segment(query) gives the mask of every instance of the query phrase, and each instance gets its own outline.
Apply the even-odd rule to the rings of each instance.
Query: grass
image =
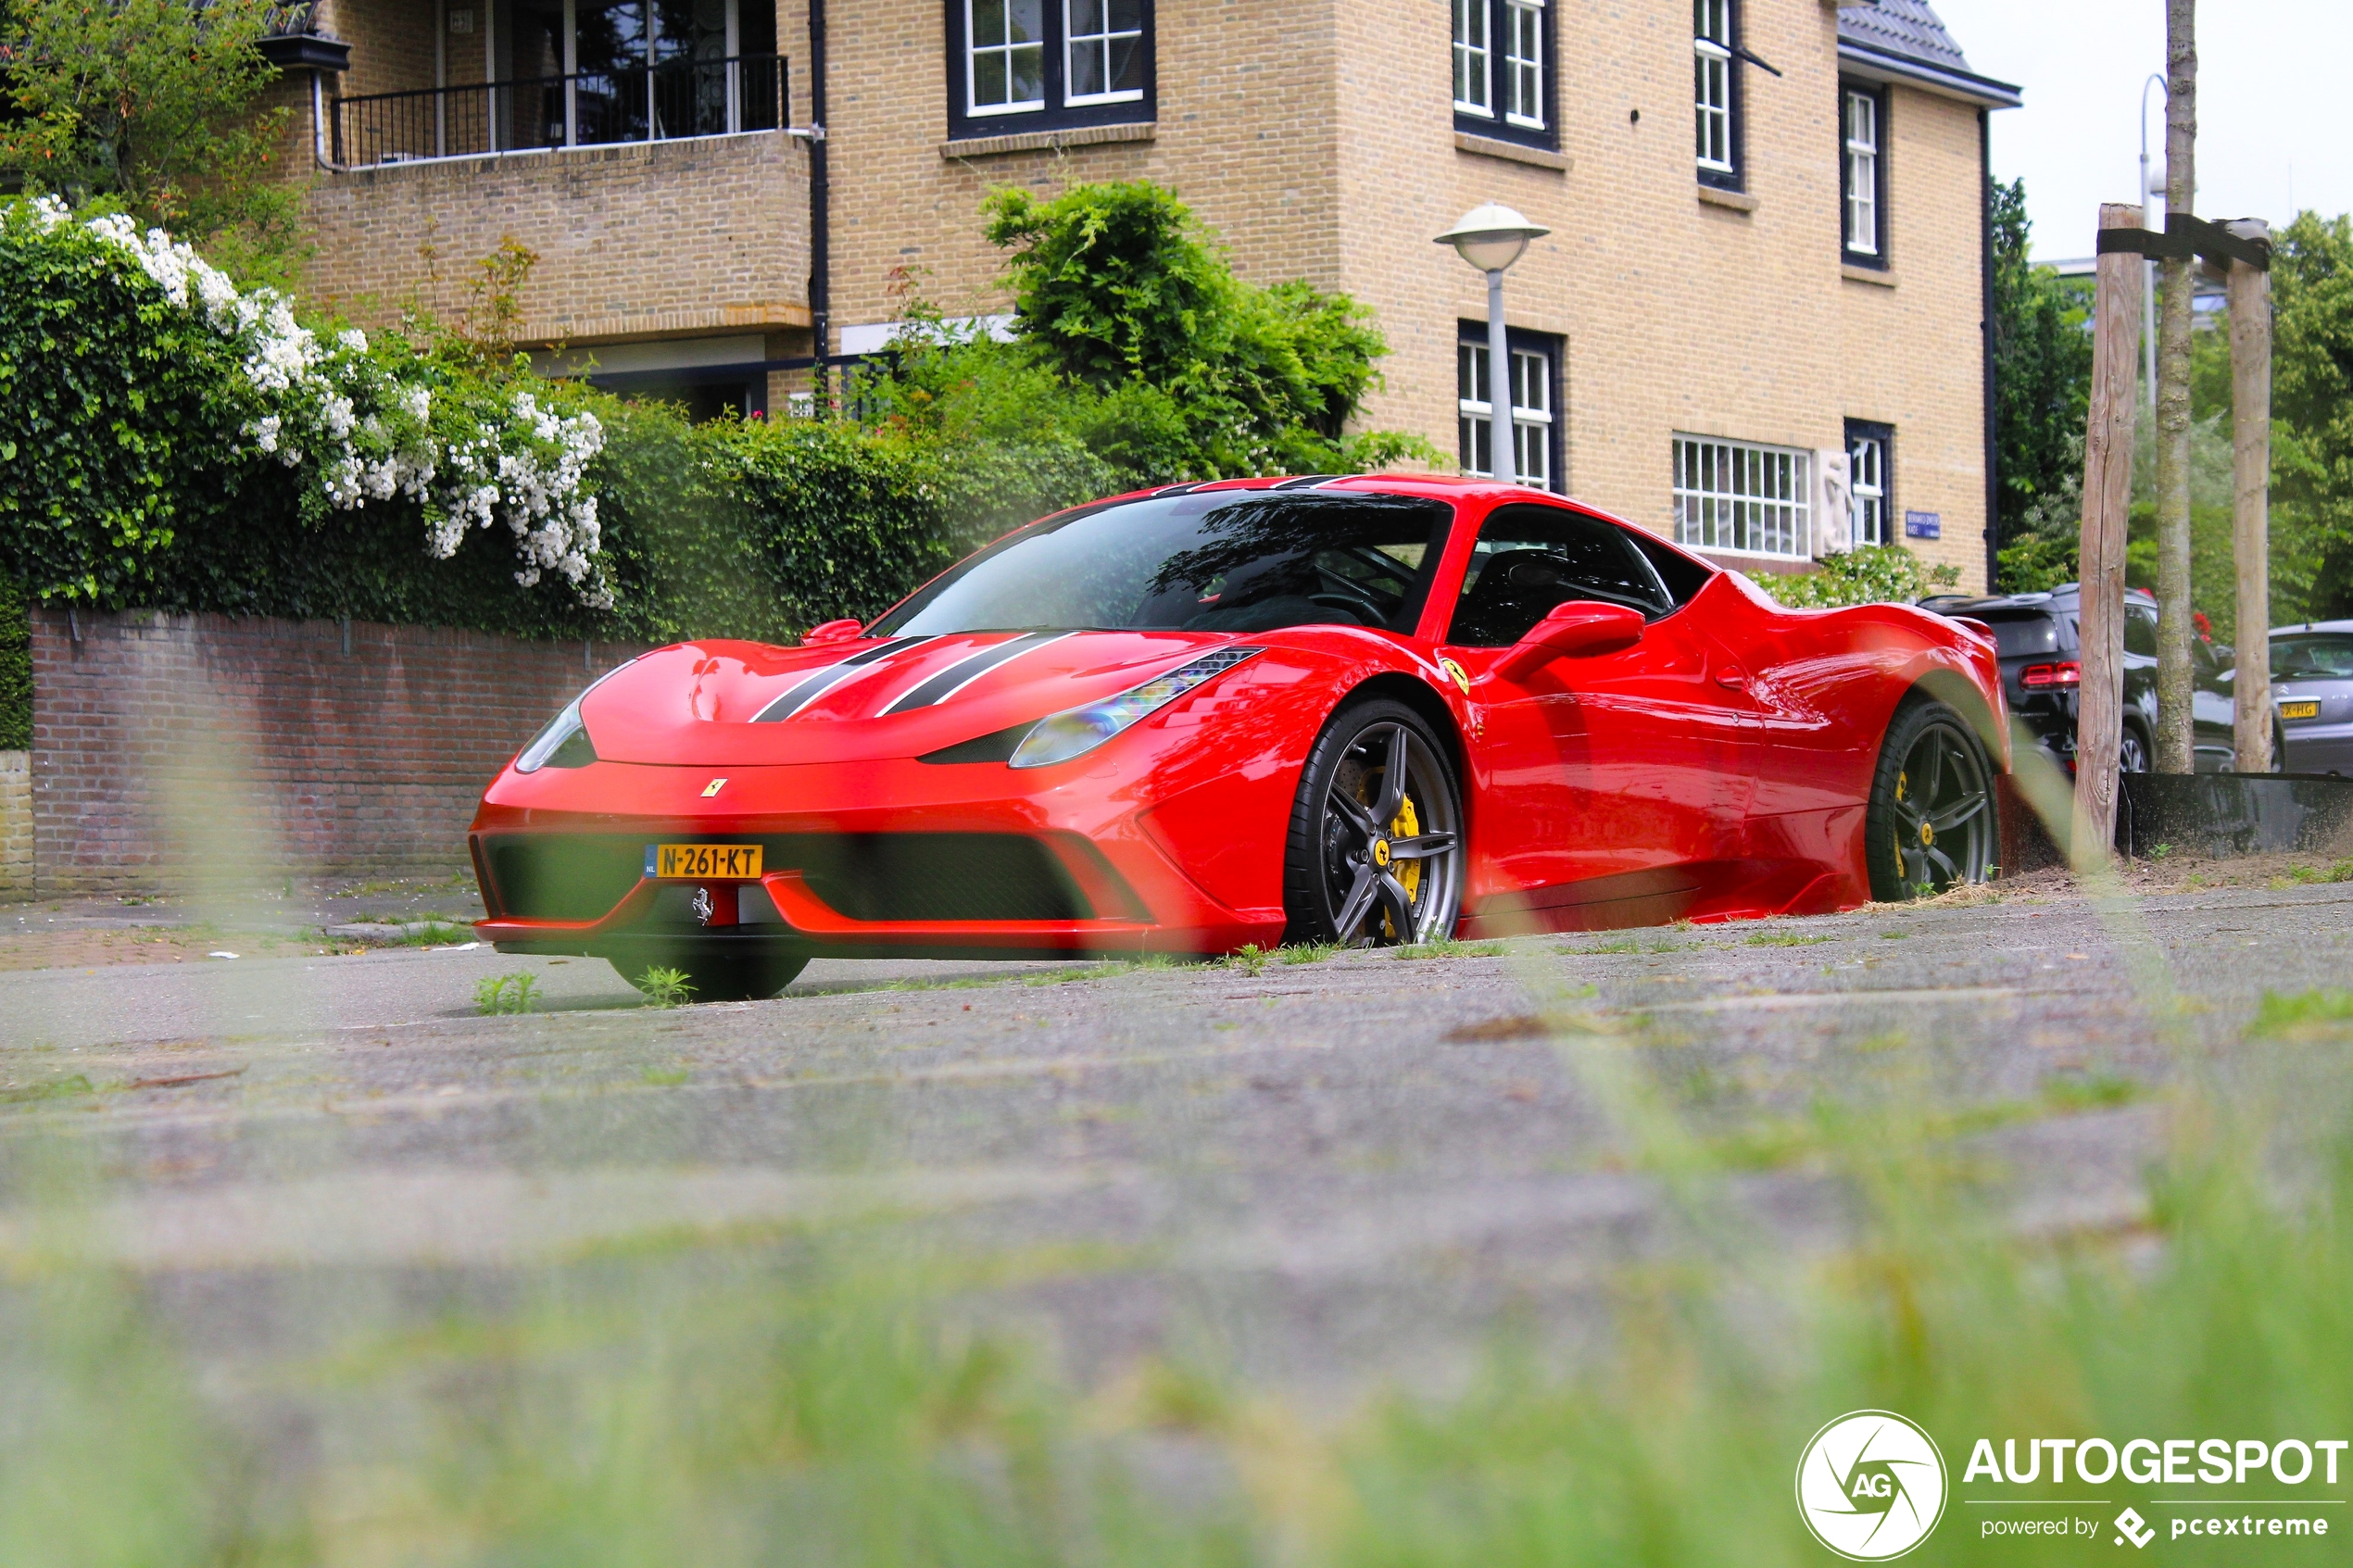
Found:
[[[525,972],[515,972],[503,975],[483,977],[476,982],[475,999],[477,1010],[484,1015],[515,1015],[533,1011],[536,1005],[537,978]]]
[[[96,1090],[87,1075],[77,1073],[69,1076],[29,1085],[0,1087],[0,1104],[38,1104],[78,1098],[94,1094]]]
[[[2292,865],[2284,875],[2272,879],[2269,886],[2275,890],[2283,890],[2297,885],[2319,884],[2334,884],[2353,881],[2353,859],[2340,859],[2325,869],[2308,865]]]
[[[668,1009],[690,1003],[696,989],[686,972],[673,967],[649,966],[634,983],[652,1008]]]
[[[2322,989],[2287,995],[2266,991],[2248,1032],[2254,1035],[2273,1037],[2299,1035],[2353,1022],[2353,990]]]
[[[1502,956],[1508,950],[1504,943],[1491,941],[1466,941],[1446,938],[1421,944],[1402,945],[1390,949],[1392,956],[1402,960],[1417,960],[1449,958],[1486,958]]]
[[[1837,940],[1835,936],[1773,933],[1762,933],[1747,936],[1744,945],[1755,947],[1793,947],[1818,945]]]

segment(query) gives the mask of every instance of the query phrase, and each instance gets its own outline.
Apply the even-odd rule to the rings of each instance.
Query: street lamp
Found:
[[[1437,243],[1452,245],[1466,263],[1486,274],[1488,288],[1491,425],[1491,473],[1508,483],[1518,477],[1513,434],[1510,365],[1503,295],[1503,273],[1521,257],[1529,242],[1551,232],[1511,208],[1491,201],[1466,214],[1451,230],[1435,237]]]
[[[2139,175],[2145,226],[2161,232],[2163,225],[2146,207],[2151,195],[2162,202],[2162,185],[2151,183],[2146,117],[2150,86],[2171,94],[2165,76],[2152,72],[2144,83],[2139,119],[2140,143]],[[2155,408],[2157,391],[2157,338],[2155,283],[2158,263],[2145,258],[2143,263],[2144,282],[2145,395],[2149,408]]]

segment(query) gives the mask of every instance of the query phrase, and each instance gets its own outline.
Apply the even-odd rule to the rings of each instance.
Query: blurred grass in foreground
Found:
[[[1181,1364],[1147,1362],[1093,1391],[1068,1389],[1024,1336],[975,1330],[957,1300],[1056,1265],[999,1259],[991,1273],[900,1251],[859,1231],[599,1256],[540,1275],[421,1329],[336,1335],[333,1350],[226,1374],[175,1346],[147,1285],[57,1252],[0,1291],[0,1564],[18,1565],[741,1565],[990,1568],[1000,1564],[1299,1565],[1814,1564],[1832,1560],[1803,1532],[1790,1492],[1800,1448],[1825,1420],[1860,1407],[1898,1410],[1938,1436],[1956,1500],[1977,1436],[2353,1436],[2353,1148],[2346,1112],[2353,1007],[2320,993],[2267,999],[2249,1040],[2223,1057],[2185,1052],[2152,1113],[2166,1126],[2143,1214],[2022,1232],[2002,1208],[2008,1171],[1925,1090],[1818,1106],[1812,1148],[1852,1215],[1849,1245],[1798,1258],[1739,1216],[1718,1136],[1694,1135],[1628,1042],[1571,1032],[1563,1058],[1603,1088],[1685,1222],[1690,1244],[1616,1276],[1609,1342],[1568,1364],[1507,1328],[1474,1386],[1444,1401],[1392,1396],[1319,1426],[1268,1394]],[[1913,1562],[2114,1560],[2108,1537],[1983,1542],[1957,1500]],[[2332,1561],[2342,1541],[2181,1542],[2191,1560]],[[2261,1486],[2204,1488],[2221,1505]]]

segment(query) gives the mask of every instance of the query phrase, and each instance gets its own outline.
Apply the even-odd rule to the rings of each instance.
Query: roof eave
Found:
[[[2016,107],[2023,102],[2019,86],[1931,63],[1843,37],[1839,42],[1838,54],[1843,70],[1848,75],[1874,81],[1891,81],[1988,107]]]

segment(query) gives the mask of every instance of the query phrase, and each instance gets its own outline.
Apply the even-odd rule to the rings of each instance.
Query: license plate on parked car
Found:
[[[644,876],[657,880],[758,879],[762,873],[763,845],[649,844],[646,847]]]
[[[2314,719],[2320,716],[2320,704],[2316,701],[2283,702],[2279,708],[2280,718],[2291,720]]]

